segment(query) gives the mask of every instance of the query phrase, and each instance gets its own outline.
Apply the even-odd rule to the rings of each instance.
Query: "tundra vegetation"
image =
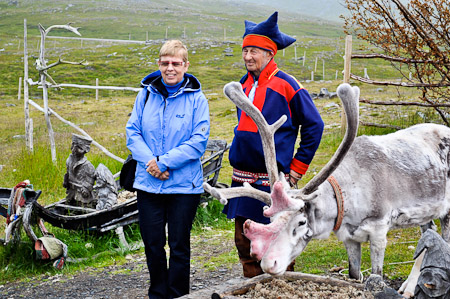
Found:
[[[188,46],[191,65],[189,71],[199,78],[210,104],[211,126],[211,138],[232,141],[233,129],[236,123],[235,107],[223,94],[223,86],[231,81],[237,81],[244,73],[240,45],[244,19],[263,20],[272,10],[266,6],[257,11],[241,2],[207,2],[200,0],[191,1],[188,8],[183,1],[136,1],[134,6],[119,0],[105,1],[0,1],[0,7],[0,96],[0,187],[12,187],[22,180],[29,179],[36,190],[42,190],[41,203],[48,204],[65,197],[65,190],[62,186],[66,159],[70,153],[71,135],[74,129],[52,117],[52,123],[56,142],[57,164],[52,163],[46,126],[43,114],[32,107],[29,112],[34,124],[34,151],[30,154],[25,147],[23,102],[17,99],[19,77],[23,77],[23,19],[28,19],[29,77],[35,82],[39,78],[33,64],[38,56],[39,22],[45,27],[73,22],[84,38],[146,40],[148,31],[149,44],[123,44],[101,41],[62,39],[48,39],[46,56],[50,63],[61,58],[72,61],[87,60],[88,66],[60,65],[50,70],[50,74],[57,83],[94,84],[97,77],[100,85],[139,87],[140,79],[157,67],[158,50],[165,37],[183,39]],[[345,34],[340,24],[317,20],[296,14],[280,11],[280,22],[285,32],[298,38],[296,44],[277,54],[276,59],[279,67],[296,77],[311,93],[318,93],[322,87],[334,92],[342,80],[344,45]],[[49,90],[49,106],[64,118],[80,126],[98,142],[116,155],[125,158],[128,154],[125,144],[125,124],[134,102],[135,92],[99,90],[99,99],[95,100],[95,90],[65,88]],[[69,246],[69,257],[76,259],[87,258],[77,263],[67,263],[62,273],[69,274],[89,266],[100,266],[123,262],[128,251],[120,247],[118,239],[113,232],[99,236],[84,232],[72,232],[48,226],[48,229]],[[0,283],[39,274],[56,272],[50,264],[35,260],[32,243],[23,235],[22,243],[0,247]],[[308,273],[325,274],[335,267],[348,268],[346,252],[342,243],[333,236],[329,240],[313,241],[297,259],[296,270]],[[441,113],[415,106],[379,106],[360,104],[360,112],[362,121],[394,125],[404,128],[416,123],[429,122],[442,123]],[[315,158],[301,184],[307,183],[328,161],[341,141],[339,98],[319,98],[315,102],[326,123],[324,136]],[[403,230],[393,230],[388,235],[384,272],[389,279],[406,279],[412,265],[401,263],[411,260],[420,232],[419,228]],[[223,238],[222,242],[233,242],[232,223],[222,215],[220,202],[210,200],[208,206],[199,208],[193,233],[194,237],[221,233]],[[422,94],[414,89],[397,86],[378,87],[352,80],[351,83],[360,87],[362,97],[373,100],[388,101],[416,101]],[[362,75],[365,67],[373,78],[392,81],[399,79],[398,73],[388,61],[353,60],[352,73]],[[93,146],[87,157],[96,166],[103,162],[114,174],[120,170],[120,163],[107,157]],[[231,252],[225,255],[194,262],[209,268],[237,261],[237,254]],[[394,131],[388,128],[361,127],[358,134],[384,134]],[[137,224],[124,229],[128,242],[140,241]],[[219,182],[230,183],[231,169],[226,155]],[[362,269],[370,269],[370,262],[368,244],[363,244]],[[30,88],[30,98],[42,106],[42,91],[34,86]],[[355,38],[353,52],[371,45]],[[61,31],[54,34],[72,38],[71,33]],[[315,81],[309,81],[313,70],[315,74]],[[325,78],[321,70],[325,61]],[[306,61],[299,59],[306,53]]]

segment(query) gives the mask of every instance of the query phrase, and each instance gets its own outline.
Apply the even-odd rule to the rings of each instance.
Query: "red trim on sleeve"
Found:
[[[303,175],[305,174],[309,167],[309,165],[302,162],[294,158],[291,162],[290,168],[296,172]]]

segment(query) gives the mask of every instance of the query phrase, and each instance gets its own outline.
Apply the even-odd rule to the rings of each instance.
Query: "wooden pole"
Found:
[[[343,82],[345,83],[349,83],[350,81],[351,65],[352,45],[352,37],[351,35],[347,35],[345,41],[345,45],[344,66],[344,78]],[[342,111],[341,116],[341,134],[344,135],[346,130],[346,115],[344,111]]]
[[[21,94],[22,90],[21,92],[22,86],[22,77],[20,77],[19,80],[18,95],[18,99],[20,102],[21,98]]]
[[[295,45],[294,49],[295,53],[295,62],[297,62],[297,48]]]
[[[315,65],[314,72],[317,72],[317,68],[318,58],[317,56],[315,60]]]
[[[167,40],[168,36],[168,27],[166,27],[165,39]]]
[[[30,117],[28,126],[29,128],[29,150],[32,154],[34,148],[33,133],[33,119],[31,118]]]
[[[322,60],[323,64],[323,75],[322,79],[325,80],[325,60],[324,59]]]
[[[24,103],[25,125],[25,134],[26,146],[30,153],[33,151],[32,130],[32,121],[29,114],[29,104],[28,99],[29,101],[28,82],[28,64],[27,31],[27,21],[28,20],[24,19]]]
[[[311,71],[311,81],[314,81],[314,71]]]
[[[44,72],[40,70],[40,74],[43,94],[44,109],[44,113],[45,119],[47,126],[50,142],[52,162],[56,165],[57,161],[56,152],[56,148],[55,144],[54,133],[51,122],[50,117],[48,102],[48,91],[46,81],[46,76]],[[41,33],[41,43],[39,59],[43,68],[47,67],[45,59],[45,45],[46,31],[42,26],[38,26]]]
[[[100,89],[96,88],[96,101],[98,101],[98,98],[99,90]],[[99,85],[99,80],[100,79],[96,78],[96,87],[100,86]]]
[[[367,68],[364,68],[364,78],[369,79],[370,79],[368,75]]]
[[[305,65],[306,55],[306,51],[304,51],[303,60],[303,67]]]
[[[146,41],[150,40],[148,38],[148,30],[146,33]]]

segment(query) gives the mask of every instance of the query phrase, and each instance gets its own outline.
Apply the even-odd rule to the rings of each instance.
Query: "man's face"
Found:
[[[242,51],[242,56],[246,67],[248,71],[254,73],[257,77],[273,57],[272,53],[261,49],[256,47],[245,47]]]

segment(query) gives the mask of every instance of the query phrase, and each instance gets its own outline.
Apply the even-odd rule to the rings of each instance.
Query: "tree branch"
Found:
[[[436,87],[446,87],[450,86],[450,82],[446,81],[442,81],[439,83],[416,83],[402,82],[382,81],[378,81],[369,79],[359,76],[353,74],[349,74],[351,78],[359,81],[362,82],[375,85],[382,85],[386,86],[390,85],[392,86],[413,87],[431,88]]]

